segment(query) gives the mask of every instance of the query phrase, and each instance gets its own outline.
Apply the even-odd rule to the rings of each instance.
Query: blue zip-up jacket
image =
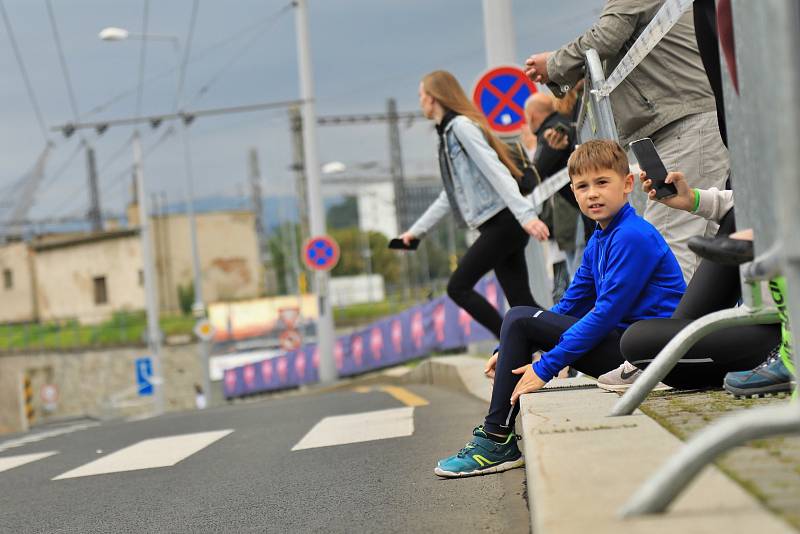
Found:
[[[534,371],[545,383],[556,376],[561,369],[577,360],[597,345],[614,329],[625,329],[638,320],[670,317],[686,288],[679,264],[660,233],[649,223],[637,215],[629,204],[625,204],[604,231],[598,226],[587,244],[580,267],[563,297],[550,311],[581,319],[562,334],[558,344],[533,365]]]

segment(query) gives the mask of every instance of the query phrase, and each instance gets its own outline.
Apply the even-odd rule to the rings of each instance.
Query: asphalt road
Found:
[[[524,470],[458,480],[441,480],[433,474],[435,460],[463,446],[487,405],[471,397],[426,386],[406,388],[430,404],[407,408],[408,400],[375,389],[300,396],[238,404],[200,412],[176,414],[135,422],[111,422],[8,449],[0,437],[0,532],[440,532],[529,532],[528,515],[523,495]],[[301,441],[313,445],[314,439],[352,438],[366,431],[409,432],[413,421],[412,435],[292,451]],[[207,438],[207,433],[195,438],[186,435],[231,429],[230,434],[214,434],[212,442],[197,446],[196,452],[180,458],[164,459],[194,445],[185,441]],[[361,425],[358,414],[380,410],[404,420],[395,425],[376,422]],[[326,417],[352,414],[351,418],[328,420],[328,432],[308,433]],[[124,471],[153,462],[173,465]],[[82,476],[101,465],[111,473]],[[53,454],[43,457],[29,455],[48,452]],[[9,467],[26,459],[28,463]]]

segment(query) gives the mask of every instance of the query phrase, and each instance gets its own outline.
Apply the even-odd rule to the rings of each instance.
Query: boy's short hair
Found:
[[[570,178],[591,171],[596,171],[602,169],[611,169],[624,177],[630,173],[629,161],[625,152],[617,142],[603,139],[591,140],[581,143],[570,156],[567,165]]]

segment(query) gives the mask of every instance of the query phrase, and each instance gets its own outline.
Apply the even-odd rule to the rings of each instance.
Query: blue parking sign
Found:
[[[154,391],[152,380],[152,359],[149,357],[143,357],[135,360],[136,376],[138,391],[139,396],[148,396],[153,395]]]

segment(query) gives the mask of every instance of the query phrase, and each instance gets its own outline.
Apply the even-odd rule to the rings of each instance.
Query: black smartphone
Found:
[[[667,171],[660,157],[657,152],[654,144],[650,138],[643,138],[630,143],[630,147],[634,154],[638,162],[640,167],[651,181],[656,192],[656,199],[664,199],[677,195],[677,190],[674,184],[669,184],[665,182]]]
[[[420,241],[419,239],[412,239],[408,246],[404,243],[402,239],[398,238],[394,238],[389,241],[388,247],[389,249],[408,250],[415,250],[418,248]]]
[[[565,124],[561,123],[557,123],[553,128],[556,132],[560,134],[565,136],[569,136],[569,127]]]

